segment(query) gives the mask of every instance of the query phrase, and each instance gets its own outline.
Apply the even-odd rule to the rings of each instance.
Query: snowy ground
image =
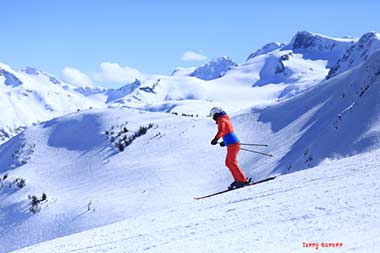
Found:
[[[379,161],[379,145],[380,93],[380,51],[375,52],[360,65],[331,79],[320,82],[327,73],[326,64],[333,64],[330,58],[314,58],[313,49],[300,51],[277,50],[250,59],[246,63],[233,68],[223,77],[209,82],[186,76],[161,77],[155,76],[108,108],[80,111],[32,126],[0,146],[0,253],[16,250],[23,252],[129,252],[137,251],[170,252],[228,252],[232,251],[275,252],[309,252],[317,249],[306,246],[318,245],[321,252],[375,252],[379,247]],[[214,105],[220,105],[231,115],[235,130],[244,143],[269,143],[269,148],[257,148],[263,152],[270,152],[275,156],[271,158],[241,151],[238,160],[247,176],[257,180],[273,175],[282,174],[274,181],[243,189],[207,200],[195,201],[193,197],[225,189],[232,177],[224,165],[225,149],[211,146],[209,142],[216,134],[216,125],[206,114]],[[134,135],[143,126],[151,126],[146,133],[137,138],[121,153],[115,144]],[[30,213],[31,202],[27,195],[40,195],[47,193],[47,201],[42,201],[40,213]],[[47,87],[42,94],[62,97],[61,87],[51,87],[52,78],[42,73]],[[31,99],[36,97],[21,92],[21,84],[12,79],[16,98]],[[36,102],[50,112],[52,103],[49,99]],[[322,249],[322,242],[335,243],[340,248]],[[66,99],[56,108],[68,109]],[[8,112],[25,120],[26,114]],[[353,157],[332,161],[325,159],[347,157],[361,153]],[[32,116],[36,111],[33,106],[26,106]],[[23,187],[17,186],[21,178],[27,181]],[[74,107],[66,112],[76,111],[77,103],[69,102]],[[10,90],[9,84],[1,89]],[[336,46],[324,48],[328,51]],[[76,102],[81,103],[80,94]],[[90,102],[84,108],[92,107]]]
[[[0,178],[8,173],[8,178],[4,180],[4,187],[0,191],[0,252],[6,252],[37,243],[119,221],[139,215],[156,211],[180,204],[192,199],[194,193],[210,188],[211,190],[226,186],[231,180],[228,170],[224,168],[225,149],[212,147],[209,142],[216,132],[216,125],[210,118],[185,117],[164,113],[151,113],[120,109],[92,110],[76,113],[28,128],[24,133],[14,138],[0,147]],[[129,131],[116,138],[115,143],[126,135],[132,134],[141,126],[146,126],[150,123],[155,124],[146,134],[138,138],[121,153],[110,141],[110,137],[105,134],[106,130],[114,132],[113,137],[125,126]],[[41,212],[36,215],[29,213],[30,202],[28,195],[40,196],[43,191],[48,195],[48,201],[43,204]],[[12,182],[18,178],[26,178],[26,186],[19,190]],[[96,210],[91,216],[85,215],[89,201]],[[190,162],[195,157],[199,158]]]
[[[282,176],[268,183],[242,189],[209,199],[199,201],[193,200],[178,207],[174,206],[160,211],[134,217],[121,222],[39,244],[15,252],[39,253],[78,252],[278,252],[315,252],[318,245],[318,252],[377,252],[380,246],[380,184],[380,150],[367,153],[336,161],[326,161],[318,167]],[[334,247],[325,248],[326,243],[333,243]],[[91,217],[96,211],[83,214]],[[208,193],[204,191],[195,193],[194,195]]]

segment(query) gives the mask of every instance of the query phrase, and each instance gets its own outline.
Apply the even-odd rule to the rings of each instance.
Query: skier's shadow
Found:
[[[74,222],[87,213],[91,212],[89,211],[87,211],[87,210],[79,214],[70,220],[69,223],[73,223]]]
[[[72,223],[79,219],[86,214],[90,214],[91,212],[95,212],[95,208],[91,206],[88,206],[92,204],[90,204],[88,205],[85,207],[83,207],[87,209],[86,210],[80,213],[73,218],[68,222],[68,224]]]

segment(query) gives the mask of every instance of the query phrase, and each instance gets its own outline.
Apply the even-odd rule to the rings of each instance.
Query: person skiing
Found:
[[[222,108],[217,107],[213,107],[210,111],[210,115],[218,126],[218,131],[211,143],[212,146],[218,144],[218,140],[223,137],[223,140],[220,144],[221,147],[227,146],[227,153],[226,157],[225,164],[231,173],[235,181],[227,188],[229,189],[233,189],[242,187],[250,183],[250,179],[246,178],[243,172],[239,166],[237,160],[237,156],[240,149],[240,142],[237,136],[234,132],[232,124],[230,119],[226,112],[222,110]]]

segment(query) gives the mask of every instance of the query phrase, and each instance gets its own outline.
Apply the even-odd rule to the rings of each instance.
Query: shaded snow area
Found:
[[[377,252],[380,245],[380,200],[380,151],[376,151],[336,161],[326,160],[323,164],[315,168],[279,177],[273,181],[227,193],[210,199],[199,201],[188,200],[184,204],[176,206],[171,205],[164,210],[134,217],[121,222],[39,244],[15,252],[39,253],[48,252],[52,253],[65,252]],[[85,216],[95,216],[95,212],[86,212]],[[206,193],[205,189],[197,194]]]

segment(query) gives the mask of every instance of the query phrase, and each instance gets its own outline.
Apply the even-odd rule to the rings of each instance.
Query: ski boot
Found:
[[[252,179],[251,181],[251,178],[247,178],[247,181],[246,182],[236,181],[235,181],[228,186],[228,190],[231,190],[243,187],[251,183]]]

